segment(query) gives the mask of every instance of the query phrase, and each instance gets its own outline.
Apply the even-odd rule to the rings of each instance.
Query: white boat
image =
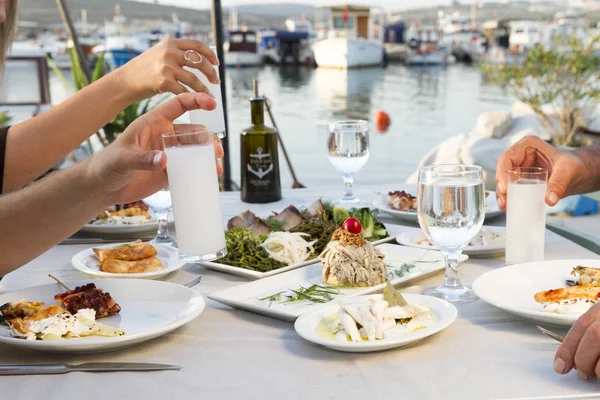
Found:
[[[313,44],[313,50],[316,63],[319,67],[340,68],[350,68],[376,66],[382,66],[384,59],[383,37],[384,31],[382,23],[377,24],[371,16],[371,7],[346,5],[342,6],[325,7],[321,9],[329,12],[328,20],[326,26],[319,35],[322,39]]]
[[[312,65],[314,58],[312,50],[312,43],[315,37],[311,23],[303,17],[298,19],[294,18],[288,18],[285,23],[287,30],[282,30],[278,29],[259,31],[260,45],[260,50],[264,57],[265,62],[278,65],[290,64],[299,65]]]
[[[440,35],[436,27],[428,26],[422,26],[416,23],[406,32],[407,52],[405,62],[408,65],[420,65],[424,66],[433,65],[445,65],[448,61],[449,49],[440,43]]]
[[[229,33],[229,39],[224,46],[224,51],[225,65],[228,67],[248,67],[259,66],[263,64],[263,55],[259,47],[257,33],[252,30],[241,29],[243,30],[231,31]]]

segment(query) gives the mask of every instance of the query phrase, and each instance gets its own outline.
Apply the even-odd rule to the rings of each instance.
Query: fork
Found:
[[[183,286],[190,288],[198,284],[202,280],[202,276],[201,275],[193,279],[188,282],[183,284]]]
[[[562,343],[564,341],[565,337],[561,335],[544,328],[540,326],[537,326],[538,330],[544,334]]]

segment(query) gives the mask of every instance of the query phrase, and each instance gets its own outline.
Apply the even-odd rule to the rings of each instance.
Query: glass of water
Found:
[[[435,165],[421,168],[419,172],[419,180],[417,202],[419,224],[431,242],[439,248],[444,257],[446,265],[444,282],[441,286],[426,290],[425,294],[441,298],[453,302],[466,302],[477,299],[472,290],[463,285],[458,274],[459,260],[463,249],[480,230],[483,224],[485,213],[485,192],[481,167],[469,165]]]
[[[342,176],[344,184],[345,190],[344,196],[335,203],[342,205],[345,204],[357,204],[361,202],[353,193],[353,189],[354,175],[367,163],[370,154],[369,149],[369,141],[368,122],[363,120],[347,120],[343,121],[337,121],[329,123],[328,156],[330,161],[336,169]]]
[[[172,207],[170,191],[166,188],[159,191],[150,196],[147,197],[142,201],[150,207],[156,216],[158,224],[157,236],[151,241],[153,243],[166,244],[175,245],[175,240],[170,237],[168,229],[168,217]]]

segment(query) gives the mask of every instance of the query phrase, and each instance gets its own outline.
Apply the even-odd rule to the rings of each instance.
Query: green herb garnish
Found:
[[[226,232],[225,236],[228,255],[216,262],[261,272],[268,272],[286,266],[286,264],[270,258],[266,250],[260,247],[262,241],[254,236],[249,228],[235,227]]]
[[[343,287],[337,286],[324,286],[316,284],[312,284],[308,287],[301,286],[297,289],[290,289],[286,291],[279,292],[263,298],[257,299],[260,301],[269,301],[269,308],[274,301],[281,304],[287,304],[304,301],[323,304],[323,303],[327,303],[333,300],[335,295],[341,295],[340,289]]]

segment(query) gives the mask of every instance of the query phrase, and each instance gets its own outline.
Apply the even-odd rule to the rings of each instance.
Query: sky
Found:
[[[420,7],[425,7],[437,5],[448,5],[452,2],[449,0],[359,0],[353,1],[351,0],[347,3],[367,4],[392,9],[404,9]],[[222,6],[226,6],[246,4],[283,3],[281,2],[321,5],[328,4],[343,3],[343,0],[266,0],[222,0]],[[159,0],[159,3],[167,5],[175,5],[184,7],[205,9],[209,8],[211,4],[211,0]],[[467,0],[463,0],[462,3],[469,3],[472,1]],[[155,0],[142,0],[140,1],[153,2]]]

